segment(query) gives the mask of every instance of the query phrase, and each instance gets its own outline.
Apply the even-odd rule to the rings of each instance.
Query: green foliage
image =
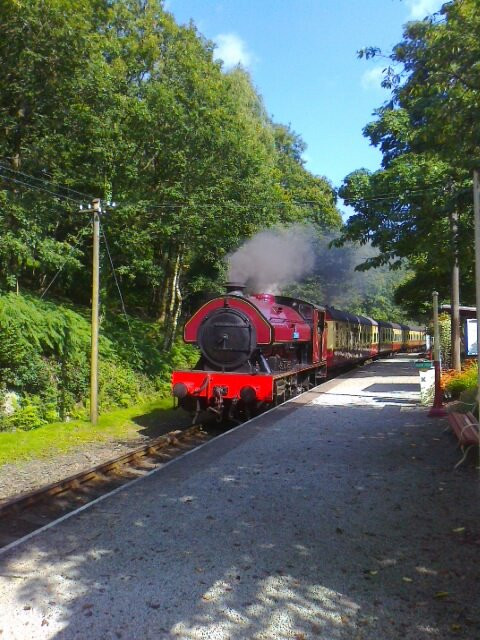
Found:
[[[451,367],[452,363],[452,355],[451,332],[451,316],[446,313],[444,314],[440,314],[439,319],[440,347],[440,355],[443,366],[447,368]]]
[[[178,339],[173,345],[169,352],[164,354],[165,358],[163,363],[159,369],[155,379],[156,388],[163,393],[168,393],[170,389],[170,374],[172,370],[185,369],[191,369],[198,362],[200,354],[198,350],[190,345],[184,343]]]
[[[383,154],[382,169],[373,173],[363,170],[355,171],[345,178],[340,194],[356,211],[347,222],[341,240],[369,242],[379,250],[379,255],[363,264],[364,268],[385,264],[395,267],[401,262],[406,263],[414,273],[413,278],[398,290],[396,301],[423,312],[434,288],[448,298],[450,286],[450,270],[458,246],[463,300],[467,304],[474,300],[473,271],[473,227],[471,177],[480,149],[479,120],[471,116],[479,108],[480,72],[478,62],[480,51],[480,21],[477,0],[454,0],[443,5],[439,16],[406,24],[402,41],[396,45],[388,56],[390,65],[385,69],[384,86],[391,89],[391,99],[376,111],[377,119],[365,127],[364,133]],[[373,46],[360,53],[368,59],[382,54]],[[454,231],[454,216],[458,216],[458,231]]]
[[[99,405],[102,410],[118,406],[121,407],[127,407],[133,404],[137,401],[146,399],[154,394],[154,386],[146,376],[140,374],[136,374],[131,368],[125,366],[125,363],[105,360],[100,368],[99,385]]]
[[[8,294],[0,297],[0,389],[16,392],[19,396],[19,408],[10,416],[0,414],[0,429],[30,429],[63,418],[85,415],[89,387],[90,363],[90,326],[84,310],[42,301],[30,296]],[[167,391],[172,367],[189,367],[198,356],[193,348],[183,344],[175,345],[171,352],[163,355],[159,347],[162,338],[156,323],[131,319],[131,334],[123,317],[112,315],[104,319],[101,329],[99,374],[99,399],[101,411],[116,406],[127,406],[158,393]]]
[[[93,428],[90,422],[84,419],[75,419],[68,422],[54,422],[29,431],[18,430],[14,432],[0,431],[0,464],[13,463],[40,457],[53,457],[88,442],[104,442],[108,440],[138,441],[138,435],[144,433],[145,427],[149,428],[151,433],[161,433],[165,428],[178,423],[179,415],[172,407],[172,398],[157,399],[125,409],[118,409],[101,414],[97,426]]]
[[[273,124],[246,71],[238,68],[225,74],[213,57],[213,46],[192,26],[178,26],[159,1],[47,0],[41,3],[20,0],[9,4],[0,24],[0,131],[0,162],[7,166],[0,190],[0,287],[11,291],[17,284],[30,290],[42,291],[59,268],[64,265],[51,291],[76,303],[87,304],[90,263],[86,236],[82,234],[88,219],[78,212],[78,205],[18,185],[19,170],[36,177],[35,183],[78,199],[76,191],[67,192],[59,185],[116,200],[120,205],[104,222],[127,306],[157,317],[162,322],[177,322],[182,288],[186,298],[197,290],[206,270],[218,281],[224,256],[258,229],[284,221],[307,219],[323,227],[339,226],[340,218],[330,183],[307,172],[300,157],[305,145],[291,129]],[[104,255],[105,299],[112,304],[117,294]],[[33,183],[23,175],[22,182]]]
[[[276,163],[280,184],[284,192],[285,208],[283,214],[285,221],[306,223],[318,225],[320,229],[326,230],[341,227],[341,217],[336,206],[336,197],[331,186],[326,178],[320,178],[311,174],[305,169],[302,154],[306,149],[306,145],[299,135],[286,126],[274,124],[273,129],[278,159]]]
[[[0,42],[0,290],[6,294],[0,298],[0,386],[19,393],[24,424],[35,424],[35,419],[50,421],[84,413],[88,391],[90,335],[88,316],[84,308],[90,305],[91,261],[89,215],[79,211],[79,204],[95,195],[119,205],[102,217],[103,239],[101,257],[103,315],[100,345],[100,406],[124,405],[156,391],[165,391],[171,366],[188,366],[195,357],[194,350],[175,344],[176,327],[185,300],[187,307],[206,286],[215,290],[223,276],[225,255],[261,228],[292,221],[309,222],[323,229],[340,225],[334,190],[325,178],[314,176],[306,170],[301,156],[306,146],[295,132],[272,122],[246,70],[238,68],[226,74],[214,57],[214,47],[192,25],[178,26],[159,0],[44,0],[1,3]],[[128,327],[119,312],[117,279],[127,308],[135,311]],[[32,296],[47,291],[65,304],[51,305]],[[105,237],[116,269],[117,280],[111,273]],[[17,297],[12,291],[31,292]]]
[[[1,421],[0,422],[0,430],[11,431],[20,430],[27,431],[39,428],[48,422],[42,418],[38,407],[32,404],[26,404],[11,415]]]

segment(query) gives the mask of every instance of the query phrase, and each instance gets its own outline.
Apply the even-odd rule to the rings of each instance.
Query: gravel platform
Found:
[[[444,421],[428,418],[418,403],[418,374],[407,356],[370,364],[324,385],[232,431],[21,544],[0,556],[0,639],[82,639],[283,640],[367,640],[480,639],[479,574],[480,529],[479,475],[472,460],[454,471],[459,454],[452,435],[443,432]]]

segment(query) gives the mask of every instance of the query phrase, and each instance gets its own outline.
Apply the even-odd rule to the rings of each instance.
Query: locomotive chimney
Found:
[[[243,283],[235,282],[228,282],[226,285],[226,293],[228,294],[242,296],[244,295],[244,291],[246,287],[247,286]]]

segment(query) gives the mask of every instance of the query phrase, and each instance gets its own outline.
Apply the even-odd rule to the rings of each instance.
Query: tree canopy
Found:
[[[327,180],[308,173],[302,160],[303,140],[289,128],[272,122],[247,72],[239,67],[226,74],[214,57],[214,46],[191,25],[178,26],[159,0],[46,0],[40,2],[1,0],[0,54],[0,287],[7,291],[17,286],[44,293],[54,277],[49,293],[82,303],[89,302],[89,216],[78,207],[93,196],[118,203],[103,216],[103,226],[127,305],[175,328],[183,299],[206,287],[214,287],[223,274],[225,255],[258,229],[285,221],[309,221],[325,229],[340,225],[335,194]],[[104,263],[104,299],[113,302],[117,293]]]
[[[415,308],[421,308],[430,298],[432,288],[437,288],[443,297],[448,297],[450,270],[456,252],[459,257],[462,280],[462,297],[465,303],[471,302],[473,294],[473,224],[471,186],[472,170],[478,162],[480,138],[478,112],[480,97],[480,20],[476,0],[456,0],[445,4],[437,15],[419,22],[407,23],[401,40],[386,57],[375,47],[360,52],[360,56],[387,58],[383,85],[391,90],[391,99],[376,111],[376,120],[365,127],[364,134],[383,154],[382,168],[374,173],[359,169],[345,178],[339,194],[356,209],[343,231],[342,240],[368,241],[381,252],[379,256],[363,262],[361,269],[387,264],[394,268],[405,262],[415,271],[411,281],[398,289],[397,299]]]

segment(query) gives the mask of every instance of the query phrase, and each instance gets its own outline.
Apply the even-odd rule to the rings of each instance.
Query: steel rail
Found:
[[[58,516],[58,512],[64,513],[78,508],[78,499],[87,503],[92,501],[100,495],[110,493],[112,483],[124,486],[153,469],[160,467],[166,462],[202,444],[212,436],[203,430],[200,424],[181,431],[172,431],[126,453],[53,483],[4,501],[0,503],[0,548],[10,543],[13,539],[23,537],[26,528],[30,532],[39,528],[49,521],[54,521]],[[15,532],[17,521],[21,521],[21,531]],[[88,491],[92,491],[95,495],[89,496]],[[59,504],[56,499],[65,500]],[[40,514],[35,516],[35,508]],[[150,468],[144,468],[147,463]],[[93,486],[87,485],[94,482]]]

